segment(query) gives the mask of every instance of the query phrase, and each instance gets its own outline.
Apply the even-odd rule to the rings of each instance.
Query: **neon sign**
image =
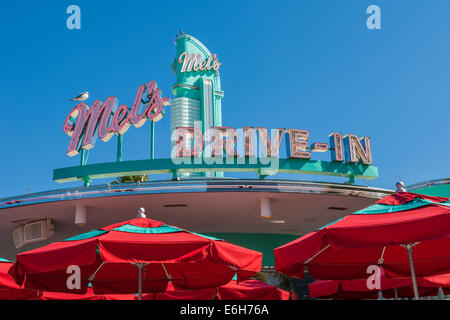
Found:
[[[173,179],[181,179],[193,177],[208,177],[223,178],[225,172],[252,172],[257,174],[260,179],[280,173],[329,175],[349,178],[348,183],[353,184],[356,179],[374,179],[378,177],[378,168],[373,166],[370,138],[332,132],[326,142],[312,142],[310,132],[304,129],[278,128],[270,130],[264,127],[244,127],[240,129],[222,126],[222,100],[224,93],[221,88],[219,70],[221,66],[216,54],[212,54],[201,42],[189,35],[181,34],[176,37],[176,54],[172,68],[176,76],[176,82],[172,87],[173,100],[171,101],[170,124],[172,132],[170,157],[154,159],[155,123],[163,117],[163,106],[169,105],[168,98],[162,98],[161,93],[154,81],[139,86],[131,109],[124,105],[118,106],[117,99],[112,95],[103,102],[96,100],[89,106],[82,102],[75,106],[66,118],[63,128],[64,132],[72,138],[66,152],[71,157],[81,153],[79,166],[54,169],[54,180],[58,182],[83,181],[87,187],[92,179],[109,178],[133,174],[141,175],[164,174],[171,174]],[[147,120],[151,121],[150,157],[146,159],[122,161],[123,136],[132,125],[137,128],[142,127]],[[89,149],[93,148],[97,137],[106,142],[110,139],[117,134],[117,149],[115,162],[87,164]],[[316,160],[313,156],[315,152],[329,152],[332,161]],[[283,142],[286,146],[286,159],[280,156]],[[148,101],[141,99],[146,94]]]
[[[346,162],[353,163],[360,163],[368,165],[372,164],[372,157],[370,143],[370,138],[366,137],[359,138],[355,135],[350,134],[343,137],[341,133],[332,133],[329,137],[329,143],[314,143],[310,146],[308,145],[309,135],[309,130],[289,129],[278,128],[273,130],[271,140],[269,137],[267,128],[261,127],[254,128],[250,127],[243,127],[240,135],[234,128],[228,127],[213,127],[207,131],[207,134],[203,135],[202,131],[195,127],[178,127],[176,130],[176,157],[222,157],[225,155],[228,157],[255,157],[254,138],[255,133],[259,138],[259,144],[262,157],[278,157],[280,148],[282,143],[283,136],[286,135],[287,153],[288,158],[307,159],[311,159],[311,152],[322,152],[331,151],[331,155],[332,161],[339,162],[343,162],[345,153]],[[244,150],[240,155],[236,149],[239,136],[243,137]]]
[[[94,101],[90,107],[83,102],[78,104],[71,110],[66,119],[63,126],[63,131],[72,138],[70,142],[66,154],[71,157],[77,155],[81,149],[88,150],[94,147],[95,141],[95,132],[102,141],[106,142],[110,140],[113,135],[124,135],[132,124],[138,129],[149,119],[154,122],[160,121],[163,116],[162,111],[164,106],[169,104],[169,98],[162,98],[160,90],[157,86],[155,81],[151,81],[147,84],[139,85],[131,110],[124,103],[117,108],[117,101],[115,96],[110,96],[103,103],[99,100]],[[142,98],[145,92],[147,93],[148,102],[143,101]],[[146,107],[140,114],[142,102]]]
[[[183,52],[180,56],[177,63],[182,64],[181,73],[186,72],[197,71],[212,70],[218,71],[220,67],[221,63],[218,62],[218,59],[216,54],[209,55],[208,59],[202,59],[200,54],[194,55],[196,54],[190,54],[187,52]]]

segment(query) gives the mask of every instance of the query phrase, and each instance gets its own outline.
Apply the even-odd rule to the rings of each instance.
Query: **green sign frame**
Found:
[[[323,175],[349,178],[349,183],[353,185],[355,178],[372,180],[378,178],[378,169],[376,166],[363,164],[332,161],[310,160],[294,158],[280,159],[276,159],[271,162],[263,163],[259,158],[255,159],[243,158],[223,159],[222,163],[209,163],[205,161],[201,161],[201,163],[195,163],[194,159],[179,158],[179,161],[185,160],[185,163],[175,163],[171,158],[166,159],[152,159],[125,161],[118,161],[105,163],[89,164],[78,166],[54,169],[53,174],[53,180],[58,183],[77,181],[83,181],[86,186],[90,184],[91,179],[109,178],[132,175],[172,174],[172,179],[177,179],[179,173],[194,172],[252,172],[257,174],[260,179],[279,173],[302,174]],[[277,162],[275,167],[273,161]]]

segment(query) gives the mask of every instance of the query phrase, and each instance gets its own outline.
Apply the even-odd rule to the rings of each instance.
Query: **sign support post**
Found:
[[[153,161],[154,157],[154,146],[155,128],[155,124],[153,120],[150,121],[151,131],[150,149],[150,157]]]
[[[117,140],[117,148],[116,161],[118,162],[122,161],[122,155],[123,139],[123,135],[119,134],[118,133]]]

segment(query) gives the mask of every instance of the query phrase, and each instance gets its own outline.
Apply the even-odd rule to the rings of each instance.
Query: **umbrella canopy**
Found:
[[[401,192],[382,198],[373,205],[349,215],[287,244],[274,249],[276,269],[286,275],[303,278],[305,266],[314,279],[348,280],[368,277],[367,268],[372,265],[382,266],[387,274],[392,277],[410,277],[414,280],[414,276],[428,276],[436,274],[450,273],[450,203],[447,198],[433,197],[404,192]]]
[[[170,282],[165,292],[153,293],[147,294],[143,296],[143,300],[213,300],[216,295],[216,287],[207,288],[192,290],[176,290]]]
[[[289,292],[282,290],[258,280],[251,279],[238,283],[234,280],[222,286],[215,288],[208,288],[192,290],[176,290],[173,285],[169,283],[165,292],[151,293],[143,295],[142,300],[212,300],[217,298],[219,300],[289,300],[290,296]],[[97,295],[93,292],[92,288],[88,288],[87,294],[75,294],[55,292],[43,292],[39,300],[136,300],[138,296],[130,294],[119,294]]]
[[[316,280],[315,282],[308,284],[310,295],[311,298],[318,299],[350,300],[364,300],[369,299],[371,300],[379,298],[379,290],[355,291],[344,290],[341,281],[335,280]],[[345,281],[351,281],[350,279]]]
[[[211,300],[217,297],[218,300],[289,300],[290,296],[289,292],[282,290],[258,280],[250,279],[238,283],[237,281],[233,280],[222,286],[215,288],[210,288],[186,291],[177,291],[169,284],[167,291],[163,293],[146,294],[143,298],[145,300]]]
[[[15,265],[19,276],[24,276],[24,284],[28,288],[50,291],[85,294],[90,282],[95,294],[158,292],[165,292],[170,281],[176,289],[195,289],[215,287],[228,283],[236,273],[238,281],[246,280],[261,269],[262,253],[234,245],[221,240],[202,235],[146,218],[137,218],[112,225],[26,252],[18,254]],[[70,284],[78,271],[79,285]]]
[[[40,295],[38,291],[36,290],[25,289],[17,284],[11,275],[14,273],[14,263],[0,257],[0,300],[29,300],[37,299]]]
[[[378,299],[380,289],[384,298],[409,298],[414,297],[414,294],[410,278],[388,278],[381,269],[380,278],[379,289],[369,289],[367,283],[367,279],[345,280],[317,280],[309,285],[310,294],[311,298],[344,300],[367,299]],[[439,288],[443,288],[444,293],[450,291],[450,274],[417,278],[418,287],[420,296],[435,296],[439,293]]]
[[[93,292],[92,288],[88,288],[87,292],[84,294],[74,294],[70,293],[54,292],[42,292],[42,294],[39,298],[39,300],[106,300],[103,296],[99,295],[97,295]]]
[[[261,281],[252,279],[253,280],[248,280],[238,283],[236,281],[232,281],[225,285],[217,288],[217,294],[219,300],[289,300],[290,296],[290,293],[286,291],[265,283]]]

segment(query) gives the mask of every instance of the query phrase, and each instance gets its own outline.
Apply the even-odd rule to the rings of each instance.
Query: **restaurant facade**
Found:
[[[73,158],[78,165],[53,170],[53,179],[56,183],[79,182],[79,187],[62,188],[0,199],[0,256],[14,261],[16,254],[107,225],[133,218],[140,208],[144,207],[147,217],[200,233],[213,236],[263,253],[263,270],[270,273],[274,271],[273,249],[330,222],[374,203],[395,190],[358,185],[358,180],[378,178],[378,169],[373,163],[370,137],[331,131],[327,141],[311,141],[308,128],[229,127],[222,120],[222,103],[225,95],[221,85],[220,71],[227,64],[192,35],[180,34],[175,39],[176,52],[171,68],[176,77],[171,96],[163,96],[155,79],[137,87],[132,105],[118,105],[116,97],[110,96],[105,101],[95,100],[89,106],[84,100],[76,104],[61,123],[68,140],[66,155]],[[144,126],[150,126],[151,134],[149,159],[123,161],[123,145],[128,130],[139,130]],[[171,140],[164,142],[170,144],[171,154],[164,158],[155,158],[155,124],[163,125],[170,120]],[[116,157],[114,161],[102,163],[88,163],[89,153],[94,152],[96,140],[116,145]],[[444,187],[448,193],[448,180],[443,179],[411,187],[424,192],[441,192]],[[340,178],[342,183],[301,180],[303,175]],[[124,176],[140,176],[149,178],[126,183],[121,182]],[[316,155],[329,153],[329,160],[317,160]],[[111,179],[111,183],[95,184],[95,179]],[[168,179],[156,180],[151,177],[165,174]],[[242,174],[245,178],[230,177],[227,173]],[[281,156],[281,147],[285,145],[286,157]],[[301,283],[297,283],[302,296]]]

